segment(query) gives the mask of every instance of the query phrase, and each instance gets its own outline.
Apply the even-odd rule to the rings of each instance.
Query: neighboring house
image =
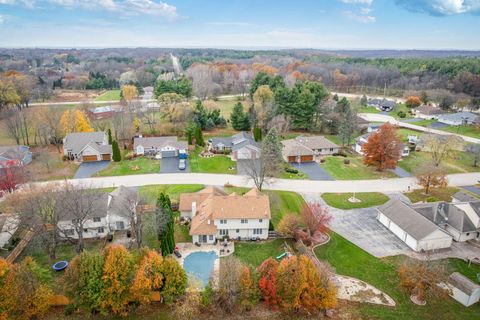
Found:
[[[373,99],[369,99],[367,103],[367,106],[374,107],[382,111],[386,111],[387,112],[391,111],[395,108],[396,104],[396,102],[383,98],[384,99],[375,98]]]
[[[129,188],[121,186],[110,193],[103,193],[100,197],[96,195],[92,203],[94,208],[93,215],[88,218],[84,223],[83,238],[102,238],[117,231],[129,230],[131,226],[131,216],[136,214],[136,209],[138,202],[138,192],[136,188]],[[62,218],[58,223],[58,227],[62,235],[69,238],[78,239],[78,235],[73,224],[75,217],[69,210],[64,210],[62,214]]]
[[[412,110],[416,117],[423,119],[431,120],[438,119],[438,116],[445,113],[442,109],[435,107],[431,105],[422,105]]]
[[[370,122],[366,120],[359,116],[356,116],[356,118],[357,126],[361,129],[363,128],[367,128],[369,126]]]
[[[242,196],[233,193],[228,195],[222,191],[212,187],[210,187],[196,193],[181,195],[179,207],[182,217],[191,219],[190,232],[193,243],[207,243],[212,244],[217,240],[226,239],[224,238],[247,240],[252,239],[268,239],[269,222],[271,218],[269,197],[254,188]]]
[[[240,160],[256,159],[260,158],[261,154],[261,144],[257,143],[254,139],[251,133],[247,132],[241,132],[230,137],[217,137],[209,139],[208,144],[208,150],[214,153],[230,153],[233,161]]]
[[[453,195],[452,196],[452,203],[463,202],[472,202],[479,201],[480,199],[476,197],[471,194],[464,191],[459,191]]]
[[[297,138],[282,141],[283,148],[282,149],[282,154],[285,161],[291,163],[296,163],[311,162],[319,159],[324,156],[336,154],[340,151],[341,147],[322,136],[298,136]]]
[[[362,150],[363,145],[368,142],[368,140],[371,134],[376,131],[371,131],[371,132],[360,136],[356,138],[354,147],[353,148],[358,154],[363,155],[365,154]],[[401,142],[400,155],[401,157],[405,157],[409,156],[410,152],[410,148],[404,144],[402,143]]]
[[[480,300],[480,285],[474,282],[468,278],[457,272],[453,272],[449,277],[447,286],[451,291],[451,297],[459,302],[464,306],[468,307],[476,303]]]
[[[480,199],[475,199],[474,201],[468,202],[454,202],[450,203],[446,202],[438,202],[422,204],[417,204],[411,205],[413,209],[445,231],[456,241],[461,242],[469,240],[480,240]]]
[[[112,107],[108,106],[102,106],[98,107],[92,108],[88,110],[88,114],[90,118],[95,120],[106,119],[112,117],[114,114],[114,110]]]
[[[188,149],[188,143],[185,141],[178,141],[178,138],[175,136],[166,136],[164,137],[138,137],[134,138],[134,152],[138,155],[155,155],[161,158],[168,158],[177,157],[181,154],[186,156]]]
[[[391,200],[378,208],[377,219],[386,227],[414,251],[426,251],[438,249],[449,248],[452,242],[452,237],[434,223],[420,214],[408,205],[399,200]]]
[[[478,115],[468,112],[459,112],[455,113],[447,114],[442,114],[438,116],[438,121],[445,124],[457,126],[462,125],[469,125],[476,124],[480,123],[480,121]]]
[[[28,146],[18,145],[13,146],[0,146],[0,168],[11,166],[23,166],[29,164],[32,160],[32,154],[30,151]]]
[[[108,142],[108,136],[103,132],[77,132],[67,134],[63,141],[63,151],[65,156],[72,160],[76,160],[82,162],[111,161],[112,155],[112,146]]]
[[[0,249],[2,248],[9,243],[13,235],[17,230],[19,226],[20,222],[18,215],[14,214],[0,214]]]

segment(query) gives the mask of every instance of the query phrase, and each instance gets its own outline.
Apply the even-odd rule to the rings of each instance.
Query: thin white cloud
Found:
[[[220,22],[211,22],[205,23],[209,25],[220,26],[232,26],[243,27],[254,26],[255,24],[247,22],[222,22],[218,21]]]
[[[374,16],[362,14],[359,14],[352,11],[345,11],[344,10],[343,15],[352,20],[355,21],[362,23],[372,23],[376,21],[376,17]]]
[[[350,10],[343,11],[342,14],[351,20],[362,23],[372,23],[376,21],[376,17],[371,14],[372,10],[373,0],[338,0],[345,4],[351,5],[353,8]]]
[[[418,12],[425,13],[436,16],[441,16],[463,14],[467,13],[476,14],[480,14],[480,0],[395,0],[396,4],[403,7],[408,10],[412,12]]]
[[[162,1],[152,0],[0,0],[0,4],[11,5],[21,5],[29,8],[33,8],[39,5],[45,4],[55,6],[60,6],[68,8],[80,8],[92,10],[104,10],[118,13],[124,15],[137,15],[141,14],[162,17],[168,19],[173,20],[178,18],[177,8],[174,6]]]
[[[5,20],[4,16],[0,15],[0,25],[4,23],[5,21]]]
[[[359,4],[371,6],[373,4],[373,0],[340,0],[340,2],[347,4]]]

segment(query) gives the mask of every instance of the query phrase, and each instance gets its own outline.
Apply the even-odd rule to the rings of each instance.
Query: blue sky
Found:
[[[133,47],[137,46],[160,47],[291,48],[362,49],[480,49],[480,0],[167,0],[163,1],[155,0],[0,0],[0,47]]]

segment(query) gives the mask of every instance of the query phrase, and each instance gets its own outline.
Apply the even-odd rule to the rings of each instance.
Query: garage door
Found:
[[[84,155],[83,158],[83,162],[88,162],[97,161],[97,156],[95,155]]]
[[[109,154],[103,154],[102,156],[102,160],[106,160],[110,161],[111,159],[111,155]]]
[[[308,155],[304,156],[301,156],[301,162],[312,162],[313,160],[313,155]]]
[[[162,151],[161,154],[162,158],[165,158],[176,157],[176,151],[174,150],[170,150],[166,151]]]
[[[294,156],[289,156],[288,158],[288,162],[291,163],[297,162],[296,161],[296,157]]]

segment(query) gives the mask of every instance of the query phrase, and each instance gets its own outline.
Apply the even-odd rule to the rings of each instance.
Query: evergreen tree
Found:
[[[111,129],[109,128],[107,132],[108,136],[108,144],[110,144],[110,146],[113,142]]]
[[[250,128],[250,123],[249,118],[247,114],[245,114],[243,106],[241,102],[237,102],[234,107],[230,117],[230,120],[234,129],[238,131],[248,131]]]
[[[274,175],[280,171],[283,160],[282,157],[282,145],[278,136],[277,131],[273,126],[269,131],[263,140],[262,153],[262,159],[264,163],[266,173],[270,176],[276,176]]]
[[[197,100],[196,104],[195,109],[193,112],[193,122],[199,127],[203,130],[207,128],[206,127],[208,119],[208,114],[204,106],[203,105],[202,101],[198,100]]]
[[[201,146],[203,147],[205,143],[204,144],[204,140],[202,130],[200,127],[196,127],[195,130],[195,134],[196,144],[197,146]]]
[[[256,126],[255,126],[253,130],[253,136],[255,141],[258,142],[262,140],[262,132],[260,128]]]
[[[112,143],[112,153],[113,153],[112,157],[113,161],[118,162],[122,161],[121,160],[121,153],[118,144],[116,140],[115,139]]]
[[[171,206],[171,202],[169,196],[161,192],[157,200],[156,211],[156,223],[158,236],[160,243],[160,249],[164,257],[174,252],[173,251],[175,246],[174,237],[174,221],[173,212]]]
[[[367,106],[368,100],[366,95],[365,94],[361,97],[360,101],[360,105],[363,106]]]

